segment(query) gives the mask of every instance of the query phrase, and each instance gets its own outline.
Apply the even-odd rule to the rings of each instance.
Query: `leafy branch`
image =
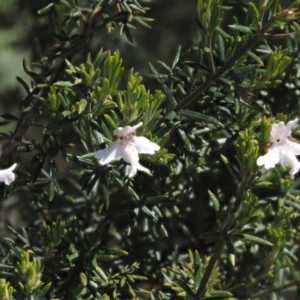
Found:
[[[211,74],[204,82],[178,104],[172,109],[177,113],[182,110],[194,101],[195,101],[215,82],[219,80],[222,75],[233,67],[238,60],[242,57],[250,50],[261,41],[265,39],[269,36],[266,32],[274,22],[279,19],[283,15],[289,13],[286,11],[282,11],[281,13],[277,13],[273,15],[265,25],[255,34],[247,41],[247,43],[237,50],[235,54],[220,68],[216,72]]]

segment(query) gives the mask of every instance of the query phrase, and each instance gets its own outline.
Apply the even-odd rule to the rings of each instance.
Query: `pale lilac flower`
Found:
[[[300,155],[300,145],[287,139],[291,135],[292,126],[293,128],[298,121],[298,117],[296,119],[287,123],[285,126],[283,122],[272,125],[270,140],[272,144],[265,155],[258,157],[257,162],[258,166],[263,166],[267,169],[274,168],[277,163],[281,163],[283,166],[287,166],[291,168],[290,173],[290,177],[294,179],[294,175],[298,172],[300,168],[300,164],[295,155]]]
[[[15,179],[16,175],[13,172],[14,168],[15,169],[17,165],[15,162],[10,168],[2,170],[0,170],[0,182],[4,182],[6,185],[10,185]]]
[[[138,170],[151,174],[149,170],[141,165],[140,166],[139,159],[139,153],[148,154],[153,154],[160,149],[160,147],[146,138],[141,136],[135,136],[134,134],[137,128],[141,126],[142,122],[134,126],[119,127],[114,131],[114,135],[117,136],[117,139],[111,143],[109,147],[105,149],[97,151],[94,156],[95,158],[99,159],[99,164],[104,165],[110,163],[111,161],[119,158],[122,156],[125,162],[129,163],[130,165],[128,173],[128,176],[131,177],[135,176]]]

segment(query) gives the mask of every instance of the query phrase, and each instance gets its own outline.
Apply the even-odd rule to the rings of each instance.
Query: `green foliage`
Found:
[[[269,150],[272,124],[282,121],[286,122],[298,115],[300,102],[299,59],[299,1],[264,0],[256,1],[194,0],[194,25],[188,47],[176,45],[177,52],[166,62],[151,63],[144,57],[144,66],[148,65],[150,71],[145,74],[132,65],[122,50],[123,39],[112,47],[105,39],[116,29],[132,43],[135,32],[134,25],[150,27],[148,1],[128,0],[108,1],[61,0],[45,3],[36,12],[48,22],[49,30],[44,39],[54,41],[52,48],[42,40],[31,40],[36,52],[34,62],[24,59],[23,68],[27,77],[17,79],[26,95],[19,103],[20,114],[6,109],[1,116],[1,132],[8,123],[16,128],[9,134],[3,132],[1,170],[18,161],[17,178],[11,186],[0,184],[0,200],[2,213],[0,247],[0,299],[228,299],[286,299],[286,290],[291,290],[297,299],[300,275],[297,260],[300,222],[299,177],[292,181],[287,175],[288,169],[279,165],[267,171],[257,165],[257,159]],[[118,127],[133,126],[141,123],[135,135],[145,137],[160,146],[160,150],[152,154],[140,150],[139,161],[152,171],[150,175],[139,172],[133,179],[127,176],[128,161],[121,158],[101,166],[94,156],[96,151],[109,147],[116,139],[114,132]],[[136,52],[145,53],[138,42],[129,55],[133,58]],[[291,134],[299,140],[299,125]],[[165,2],[157,6],[171,5]]]
[[[5,300],[9,300],[13,299],[12,295],[14,290],[13,289],[10,285],[5,279],[1,279],[0,282],[0,295],[1,299]]]
[[[41,271],[42,269],[41,260],[34,258],[30,259],[30,254],[28,250],[20,254],[20,261],[16,264],[17,270],[17,274],[19,275],[20,279],[19,285],[20,289],[24,296],[29,297],[34,297],[38,299],[42,299],[49,289],[52,283],[45,285],[40,280],[42,275]]]

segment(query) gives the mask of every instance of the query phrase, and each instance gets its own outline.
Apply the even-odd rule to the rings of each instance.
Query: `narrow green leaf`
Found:
[[[235,68],[231,70],[226,74],[230,75],[229,74],[233,76],[237,76],[239,77],[247,75],[249,73],[253,72],[257,69],[257,65],[245,65],[247,66],[243,66]]]
[[[26,73],[31,77],[34,79],[35,77],[36,79],[37,73],[33,72],[30,67],[28,63],[24,58],[23,61],[23,68]]]
[[[285,202],[285,204],[292,207],[298,211],[299,213],[300,211],[300,204],[293,200],[286,199]],[[291,196],[293,195],[288,195]]]
[[[174,68],[177,64],[180,58],[181,50],[181,46],[179,46],[173,62],[172,65],[171,69],[173,70]]]
[[[237,168],[234,168],[232,164],[230,164],[228,160],[225,156],[221,154],[220,157],[223,162],[226,166],[233,178],[236,182],[239,182],[239,172],[235,169]]]
[[[222,35],[218,33],[217,35],[217,40],[218,48],[219,60],[220,58],[221,62],[224,62],[225,60],[225,46],[224,41]]]
[[[199,287],[200,283],[202,279],[201,263],[201,259],[199,254],[197,250],[194,253],[194,292],[196,293]]]
[[[104,184],[101,185],[103,198],[104,199],[105,207],[107,208],[109,207],[110,197],[109,191],[106,185]]]
[[[162,224],[160,224],[160,229],[162,233],[165,237],[168,237],[168,233],[164,225]]]
[[[68,81],[57,81],[59,82],[55,82],[54,85],[60,87],[73,87],[74,85],[72,82]]]
[[[189,151],[192,151],[193,147],[188,137],[184,131],[180,129],[178,129],[178,132],[180,137],[186,146]]]
[[[148,207],[144,206],[141,207],[143,208],[141,208],[143,212],[144,212],[149,216],[152,218],[155,223],[158,222],[158,219],[153,211],[151,211]]]
[[[165,195],[157,195],[159,196],[155,196],[147,198],[146,203],[148,204],[152,204],[165,203],[169,202],[169,196]]]
[[[75,73],[76,71],[75,67],[74,66],[69,60],[65,59],[65,62],[67,66],[71,71]]]
[[[250,27],[241,25],[239,24],[231,24],[233,25],[229,25],[227,26],[234,30],[244,33],[252,33],[252,29]]]
[[[269,187],[273,185],[273,183],[268,181],[258,181],[260,182],[256,182],[255,181],[254,186],[259,187]]]
[[[65,0],[60,0],[59,2],[65,6],[66,8],[70,10],[71,8],[72,10],[72,7],[70,3],[69,3]]]
[[[10,114],[6,113],[5,113],[1,115],[0,115],[2,118],[10,120],[17,121],[19,120],[19,118]]]
[[[26,94],[30,94],[30,89],[26,82],[21,78],[17,76],[16,77],[18,81],[23,87],[26,91],[28,93]]]
[[[220,206],[219,202],[216,196],[209,190],[208,189],[208,193],[211,200],[213,204],[214,208],[216,212],[219,212]]]
[[[140,199],[137,193],[129,186],[127,190],[128,194],[132,196],[134,200],[139,201]]]
[[[176,106],[177,104],[177,102],[174,96],[173,97],[173,92],[159,79],[157,80],[159,84],[163,90],[166,95],[168,101],[171,107],[172,108]]]
[[[132,36],[128,27],[127,24],[124,24],[124,32],[128,40],[132,43],[134,42]]]
[[[87,100],[85,99],[81,99],[78,104],[78,114],[82,114],[80,113],[84,112],[85,109],[87,105]]]
[[[157,74],[158,75],[159,74],[152,64],[150,63],[148,63],[149,68],[150,70],[153,74]]]
[[[161,61],[158,61],[158,63],[162,65],[169,73],[172,73],[172,70],[168,65]]]
[[[248,51],[247,54],[253,59],[261,66],[264,66],[264,64],[262,60],[254,53],[250,51]]]
[[[56,187],[53,181],[50,182],[49,191],[49,201],[52,201],[54,198],[56,191]]]
[[[182,110],[184,111],[180,111],[179,114],[180,115],[188,119],[187,121],[193,121],[206,122],[204,123],[219,125],[217,126],[223,127],[223,124],[222,124],[215,118],[211,116],[196,112],[187,110]]]
[[[252,242],[263,245],[268,246],[274,246],[273,244],[266,240],[262,238],[255,236],[247,234],[238,234],[240,235],[245,239]]]
[[[42,52],[40,43],[38,39],[36,37],[35,40],[35,48],[37,56],[39,60],[42,58]]]
[[[229,297],[233,295],[233,294],[227,291],[217,290],[213,290],[215,291],[210,291],[210,295],[214,297]],[[206,299],[206,297],[205,297],[201,299]]]
[[[101,67],[100,66],[100,65],[105,57],[106,54],[101,50],[97,53],[96,59],[95,57],[94,64],[95,68]]]
[[[104,114],[103,116],[107,125],[108,125],[108,129],[109,127],[112,131],[114,130],[118,127],[114,120],[107,114]]]
[[[50,4],[43,8],[37,11],[39,12],[36,12],[40,15],[44,14],[50,11],[54,5],[54,3],[50,3]]]
[[[236,260],[234,248],[233,244],[231,240],[227,239],[226,241],[226,245],[229,257],[229,260],[232,266],[235,266],[235,262]]]

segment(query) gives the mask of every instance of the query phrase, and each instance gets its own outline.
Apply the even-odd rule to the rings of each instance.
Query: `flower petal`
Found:
[[[137,172],[137,168],[136,164],[131,164],[128,169],[128,177],[130,177],[130,178],[135,176]]]
[[[294,119],[296,120],[290,121],[285,125],[284,126],[284,122],[281,122],[277,124],[273,124],[272,127],[271,131],[270,140],[273,144],[277,144],[281,145],[286,142],[287,138],[291,135],[292,126],[293,128],[298,121],[298,118]]]
[[[294,155],[300,155],[300,144],[287,140],[285,144]]]
[[[94,155],[94,156],[96,159],[100,159],[99,162],[102,166],[103,165],[110,163],[113,160],[117,159],[120,157],[121,157],[123,150],[121,146],[120,145],[118,140],[112,142],[110,146],[104,149],[100,150],[97,151]]]
[[[278,147],[274,147],[274,148],[271,147],[265,155],[261,156],[257,159],[257,165],[259,166],[263,166],[267,169],[273,168],[280,160],[280,156],[279,152]]]
[[[139,158],[138,153],[135,147],[128,145],[128,146],[124,148],[123,157],[124,161],[130,164],[128,171],[128,176],[131,177],[135,176],[137,172],[139,163]]]
[[[136,161],[134,162],[133,162],[130,166],[128,170],[128,177],[134,177],[136,175],[137,171],[138,170],[142,171],[146,173],[151,174],[150,170],[144,167],[140,164],[138,163],[140,162]]]
[[[137,170],[139,170],[147,173],[150,174],[150,173],[149,169],[146,168],[141,165],[140,166],[138,153],[136,147],[132,145],[129,145],[125,147],[123,153],[123,157],[124,161],[130,164],[130,166],[128,170],[128,176],[131,177],[135,176],[137,172]]]
[[[285,135],[285,127],[284,122],[281,122],[277,124],[273,124],[271,129],[270,140],[273,144],[275,144],[279,141],[283,139],[286,139],[288,136]]]
[[[139,161],[139,158],[137,150],[133,145],[129,144],[125,147],[124,146],[124,150],[122,155],[125,162],[132,164]]]
[[[121,137],[119,136],[124,136],[135,133],[137,128],[141,126],[142,126],[143,123],[141,122],[137,124],[138,125],[132,126],[118,127],[118,128],[114,130],[114,135],[118,136]]]
[[[160,149],[160,146],[146,138],[141,136],[137,137],[138,136],[133,136],[134,145],[138,152],[139,153],[149,154],[153,154]]]
[[[13,172],[13,171],[17,166],[17,164],[15,162],[10,168],[2,170],[0,170],[0,182],[4,182],[7,185],[9,185],[15,180],[16,176]]]
[[[290,121],[286,124],[285,131],[286,136],[289,136],[291,133],[292,129],[298,122],[298,118],[297,118],[294,120]]]
[[[290,176],[293,180],[295,174],[299,172],[300,166],[300,162],[295,158],[296,161],[294,162],[291,168],[290,172]]]
[[[291,168],[290,173],[291,178],[294,178],[294,175],[299,171],[300,167],[300,163],[297,159],[295,155],[290,151],[284,151],[284,150],[280,152],[280,161],[283,166],[286,166]]]

